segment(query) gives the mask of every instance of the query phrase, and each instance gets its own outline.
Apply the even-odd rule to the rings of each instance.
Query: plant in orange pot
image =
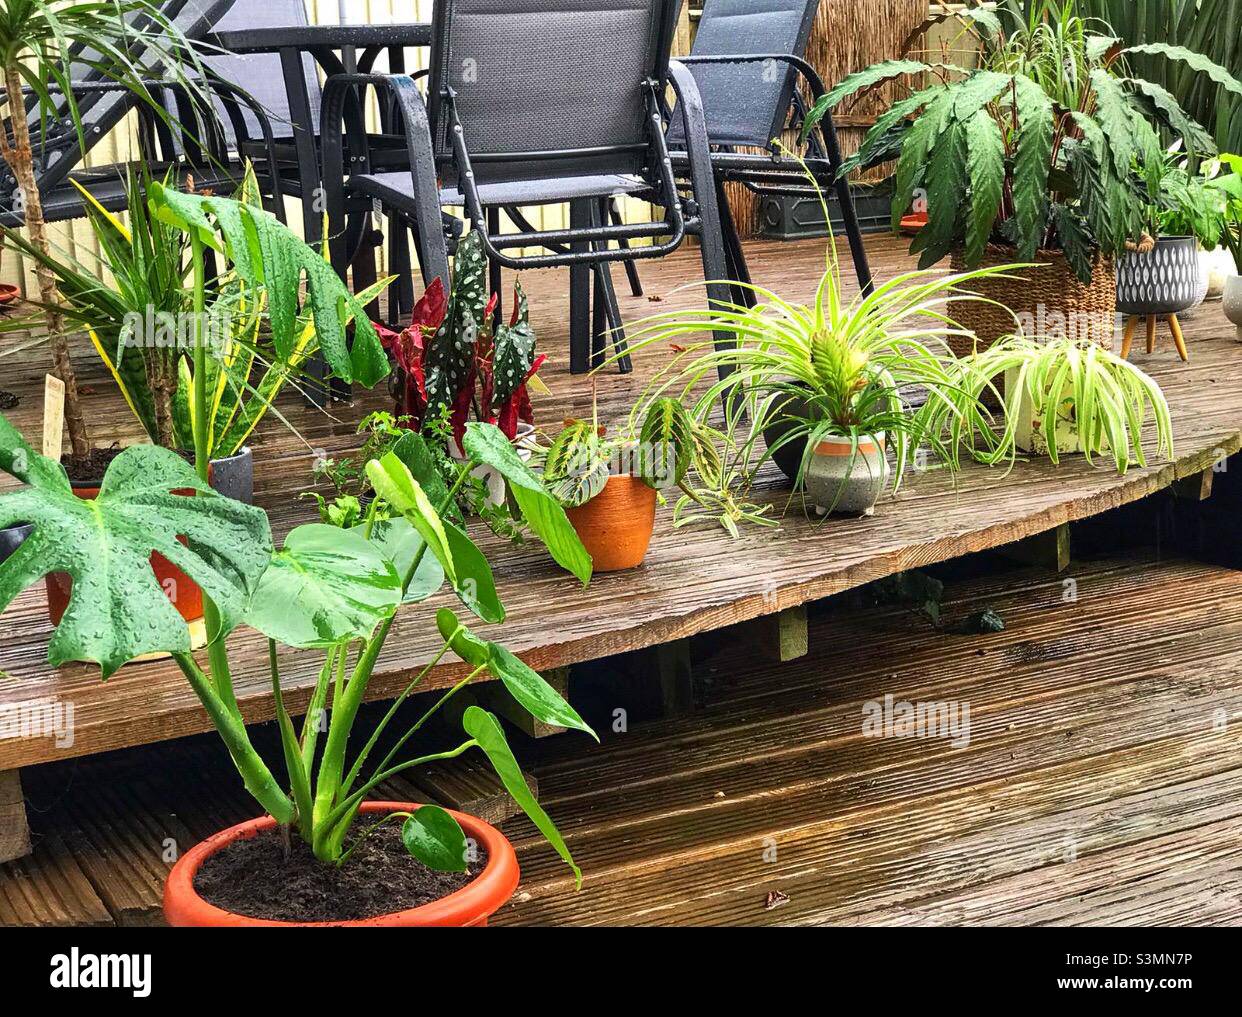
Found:
[[[49,662],[96,661],[107,679],[129,660],[154,651],[171,654],[217,729],[246,787],[266,815],[214,835],[182,856],[169,875],[164,910],[170,924],[196,926],[313,925],[482,925],[512,894],[520,877],[512,847],[500,833],[479,820],[431,805],[367,800],[382,783],[410,768],[480,750],[506,788],[579,878],[580,874],[557,828],[528,789],[497,718],[475,706],[461,716],[465,740],[451,749],[400,756],[434,713],[467,685],[486,676],[502,682],[525,709],[544,722],[592,733],[586,723],[540,676],[502,646],[476,634],[446,607],[433,614],[442,644],[370,732],[356,730],[370,681],[398,611],[412,611],[447,582],[464,606],[485,623],[500,623],[506,614],[486,559],[467,534],[445,514],[472,469],[485,462],[505,475],[515,502],[558,562],[586,582],[590,561],[561,510],[495,427],[471,423],[465,433],[466,460],[451,486],[390,453],[367,465],[377,496],[364,523],[350,530],[319,524],[298,527],[275,552],[266,513],[215,493],[205,481],[207,460],[200,456],[194,468],[170,450],[133,446],[115,458],[95,499],[75,498],[62,465],[36,454],[0,416],[0,467],[27,486],[0,497],[0,528],[19,520],[32,524],[32,534],[0,567],[0,610],[45,574],[61,570],[74,578],[72,600],[49,645]],[[229,658],[230,635],[244,623],[268,638],[271,687],[287,782],[283,784],[252,742],[237,701]],[[193,654],[186,623],[165,598],[146,562],[158,550],[196,582],[222,624],[203,661]],[[324,662],[299,731],[283,702],[280,646],[322,651]],[[464,676],[413,724],[400,731],[401,707],[450,652],[462,660]]]

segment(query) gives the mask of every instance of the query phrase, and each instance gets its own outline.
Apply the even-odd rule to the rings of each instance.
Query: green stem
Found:
[[[244,724],[224,703],[207,677],[189,653],[178,653],[173,656],[208,713],[230,753],[247,789],[265,810],[280,824],[289,825],[296,817],[295,805],[284,792],[250,741]]]
[[[450,649],[452,640],[449,640],[412,680],[392,704],[375,729],[342,783],[342,791],[348,794],[369,754],[403,702],[408,698],[425,677],[440,661]],[[463,630],[459,625],[458,632]]]
[[[471,739],[454,749],[410,760],[376,775],[361,788],[342,802],[327,815],[324,825],[329,829],[333,828],[348,814],[352,813],[372,789],[402,772],[416,766],[458,757],[479,744],[475,739]]]
[[[321,721],[327,700],[328,690],[334,669],[337,652],[343,652],[343,647],[329,647],[325,660],[303,721],[301,741],[301,754],[303,766],[308,776],[313,770],[314,761]]]
[[[207,353],[203,329],[204,325],[206,276],[203,241],[192,232],[191,243],[193,278],[194,345],[194,414],[193,423],[196,469],[202,482],[208,485],[210,476],[210,437],[208,433],[207,378]],[[239,721],[241,716],[234,690],[221,616],[215,603],[204,593],[204,616],[211,675],[219,697]]]
[[[314,806],[317,853],[328,846],[322,839],[328,835],[332,824],[324,824],[325,817],[331,814],[342,785],[348,739],[365,695],[366,689],[380,654],[396,618],[395,611],[383,621],[367,644],[342,695],[334,702],[328,737],[320,767]],[[475,464],[470,459],[462,465],[455,481],[437,511],[441,514],[447,510]],[[403,576],[402,595],[407,592],[428,549],[425,541]]]
[[[274,701],[282,746],[294,801],[297,807],[299,831],[306,840],[312,835],[311,824],[313,810],[307,771],[303,766],[298,740],[294,730],[292,720],[284,706],[275,641],[269,638],[269,666]]]
[[[368,827],[341,856],[336,863],[338,867],[343,867],[350,857],[365,840],[383,824],[395,818],[408,819],[413,814],[406,812],[394,812],[385,816]]]

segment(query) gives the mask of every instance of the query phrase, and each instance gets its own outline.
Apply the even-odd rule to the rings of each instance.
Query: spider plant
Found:
[[[1120,474],[1133,465],[1148,465],[1142,442],[1149,415],[1156,428],[1156,454],[1172,458],[1174,450],[1170,406],[1157,383],[1134,365],[1099,345],[1070,338],[1038,339],[1016,334],[972,355],[962,376],[968,386],[991,386],[1004,378],[1006,430],[1004,445],[1010,440],[1026,451],[1045,451],[1055,465],[1063,451],[1081,451],[1091,463],[1095,456],[1107,454]],[[974,393],[967,386],[963,391],[968,398]]]
[[[801,485],[814,447],[825,437],[849,438],[855,449],[861,437],[885,435],[894,459],[893,486],[897,489],[910,465],[928,455],[956,472],[964,449],[977,451],[994,461],[1013,455],[1013,446],[979,397],[988,387],[965,378],[966,364],[955,360],[947,344],[948,336],[969,335],[949,318],[946,305],[953,299],[980,299],[968,292],[971,282],[1025,266],[987,267],[949,277],[925,271],[904,272],[867,293],[844,298],[835,243],[827,244],[824,270],[810,304],[797,303],[761,286],[748,286],[755,306],[720,303],[713,309],[664,312],[636,324],[629,334],[634,350],[661,343],[676,343],[674,357],[651,380],[640,405],[669,396],[687,403],[692,419],[705,425],[723,411],[725,432],[745,435],[739,443],[748,450],[771,424],[782,424],[782,433],[755,462],[752,472],[782,447],[804,445],[795,483]],[[734,336],[736,343],[716,345],[713,335]]]

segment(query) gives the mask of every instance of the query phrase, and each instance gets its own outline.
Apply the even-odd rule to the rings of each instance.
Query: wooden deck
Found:
[[[1007,566],[948,581],[940,629],[904,606],[865,607],[846,594],[812,609],[809,657],[781,667],[762,661],[744,636],[733,631],[695,640],[698,708],[685,716],[612,730],[607,718],[629,698],[608,680],[634,661],[610,661],[608,674],[575,676],[575,697],[605,734],[601,747],[571,735],[516,746],[586,875],[582,891],[524,818],[501,826],[518,850],[524,876],[514,901],[495,918],[501,924],[767,925],[772,924],[1166,925],[1242,923],[1242,756],[1236,727],[1242,718],[1242,573],[1148,553],[1078,564],[1062,575]],[[215,738],[206,737],[27,770],[36,852],[0,868],[0,925],[156,924],[168,853],[255,812]],[[895,700],[969,706],[969,739],[868,737],[862,726],[867,704]],[[951,634],[960,620],[986,608],[999,612],[1007,628],[988,636]],[[1077,603],[1066,598],[1066,579],[1074,580]]]
[[[1202,309],[1186,321],[1193,362],[1183,366],[1167,343],[1153,356],[1135,356],[1164,385],[1175,414],[1178,459],[1120,476],[1073,459],[1054,470],[1048,463],[1021,464],[1012,473],[969,467],[956,486],[941,472],[917,476],[870,519],[815,522],[790,514],[779,530],[751,529],[737,542],[713,527],[673,532],[663,511],[647,563],[632,573],[598,577],[584,590],[537,552],[484,538],[510,618],[495,634],[541,671],[710,631],[825,597],[891,573],[1011,542],[1131,501],[1206,469],[1242,445],[1242,353],[1216,304]],[[49,631],[42,591],[32,590],[11,607],[0,622],[0,707],[50,696],[75,706],[75,739],[71,747],[57,748],[51,739],[0,737],[0,772],[51,760],[179,737],[209,729],[206,717],[177,670],[168,664],[132,666],[103,686],[95,669],[72,665],[53,672],[44,662]],[[280,533],[310,517],[310,509],[295,496],[308,488],[313,448],[335,456],[354,445],[353,426],[365,410],[387,404],[378,392],[330,418],[290,405],[288,415],[302,433],[297,440],[272,420],[255,445],[261,463],[257,493]],[[590,383],[567,374],[564,275],[546,272],[526,278],[542,346],[555,358],[546,375],[554,393],[536,408],[542,420],[555,431],[564,416],[589,412]],[[426,610],[402,614],[370,687],[373,698],[392,697],[439,643]],[[752,245],[754,275],[792,297],[809,297],[823,262],[821,242]],[[643,278],[662,303],[623,296],[626,319],[700,299],[698,292],[670,292],[695,276],[695,254],[687,252],[662,264],[643,264]],[[234,658],[238,695],[248,721],[272,717],[264,645],[253,635],[239,637]],[[118,399],[98,372],[84,371],[89,389],[87,414],[99,442],[134,440],[135,432]],[[635,375],[607,374],[599,382],[605,420],[630,403],[662,356],[652,350],[638,356]],[[23,396],[23,406],[10,416],[30,434],[37,432],[36,373],[28,358],[3,360],[4,386]],[[280,660],[292,712],[304,707],[318,667],[313,654],[287,653]],[[885,238],[872,244],[878,274],[886,276],[909,264],[897,241]],[[461,675],[459,665],[447,664],[434,673],[428,687],[443,686]],[[775,482],[768,495],[782,505],[787,493]]]

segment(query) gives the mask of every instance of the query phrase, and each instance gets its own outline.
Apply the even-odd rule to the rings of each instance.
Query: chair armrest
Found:
[[[330,219],[343,216],[345,199],[345,139],[350,138],[350,172],[368,173],[371,168],[369,145],[361,97],[369,87],[387,95],[403,129],[408,160],[416,192],[426,192],[425,211],[418,226],[428,238],[443,230],[439,213],[438,186],[429,116],[426,105],[411,74],[345,73],[328,76],[324,86],[321,108],[322,171],[325,203]],[[429,278],[449,279],[447,258],[435,244],[433,264],[425,266]],[[337,221],[329,231],[332,245],[343,245],[345,240],[342,224]],[[435,218],[429,213],[434,204]]]

